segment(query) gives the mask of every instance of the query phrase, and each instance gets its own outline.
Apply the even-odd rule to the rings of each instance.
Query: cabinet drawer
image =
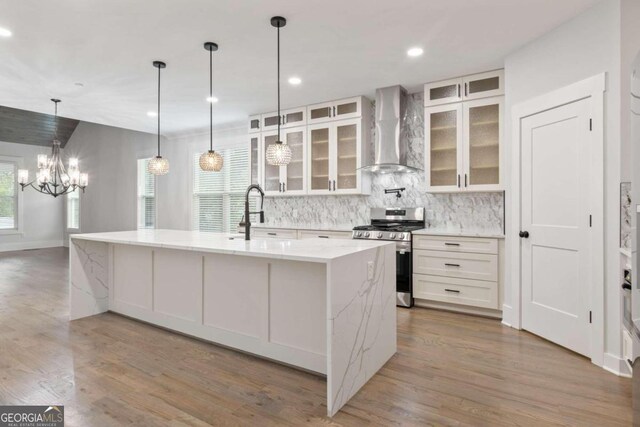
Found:
[[[297,231],[290,229],[276,229],[260,228],[252,229],[252,236],[256,238],[266,238],[289,239],[297,239]]]
[[[423,299],[493,309],[499,309],[498,304],[498,287],[497,282],[492,282],[453,278],[424,275],[413,275],[413,281],[414,297]]]
[[[316,238],[333,239],[352,239],[352,232],[328,231],[298,230],[298,239],[312,239]]]
[[[415,273],[450,277],[490,281],[498,281],[498,266],[497,255],[487,254],[444,252],[446,251],[413,250],[413,270]]]
[[[494,254],[498,254],[498,243],[497,239],[486,238],[464,237],[430,236],[420,235],[414,235],[413,247],[416,249],[422,249],[444,251]]]

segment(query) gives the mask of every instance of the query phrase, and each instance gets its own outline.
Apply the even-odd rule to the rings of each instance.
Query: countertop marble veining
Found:
[[[387,245],[394,245],[394,242],[387,242],[344,239],[306,239],[302,240],[284,239],[263,239],[255,238],[250,241],[245,241],[242,235],[237,234],[175,230],[137,230],[129,231],[70,235],[71,240],[77,239],[119,244],[124,244],[206,252],[290,260],[326,263],[334,259],[362,251]]]
[[[426,235],[441,236],[464,237],[477,237],[492,238],[503,239],[505,238],[504,234],[486,230],[476,229],[468,229],[446,228],[448,229],[440,228],[427,228],[419,230],[413,232],[414,235]]]

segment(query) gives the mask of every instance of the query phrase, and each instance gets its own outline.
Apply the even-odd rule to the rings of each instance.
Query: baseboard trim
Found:
[[[632,374],[631,369],[629,365],[625,360],[614,355],[610,353],[604,353],[604,362],[602,368],[616,375],[623,377],[631,378]]]
[[[455,312],[493,318],[496,319],[501,319],[502,314],[499,310],[495,310],[482,308],[458,305],[419,299],[415,298],[414,303],[415,306],[423,308],[430,308]]]
[[[502,320],[502,324],[508,327],[509,327],[516,329],[520,329],[513,325],[512,314],[513,316],[513,310],[511,306],[507,304],[503,304],[502,307],[502,314],[503,312]]]
[[[63,240],[52,240],[50,241],[43,241],[21,242],[1,244],[0,247],[0,252],[20,251],[23,250],[40,249],[58,247],[63,247]]]

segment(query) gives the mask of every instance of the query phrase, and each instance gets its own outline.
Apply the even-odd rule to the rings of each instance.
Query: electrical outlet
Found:
[[[432,210],[425,210],[425,219],[430,220],[434,219],[434,211]]]
[[[367,264],[367,278],[368,280],[372,280],[374,276],[374,263],[373,261],[369,261]]]
[[[298,218],[298,210],[296,209],[295,208],[292,212],[293,219],[294,218]]]

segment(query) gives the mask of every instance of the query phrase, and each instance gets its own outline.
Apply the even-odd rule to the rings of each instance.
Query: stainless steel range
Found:
[[[412,284],[412,232],[425,227],[424,208],[370,208],[371,224],[363,226],[354,227],[352,235],[353,239],[383,240],[396,242],[396,269],[397,305],[404,307],[413,307]]]

